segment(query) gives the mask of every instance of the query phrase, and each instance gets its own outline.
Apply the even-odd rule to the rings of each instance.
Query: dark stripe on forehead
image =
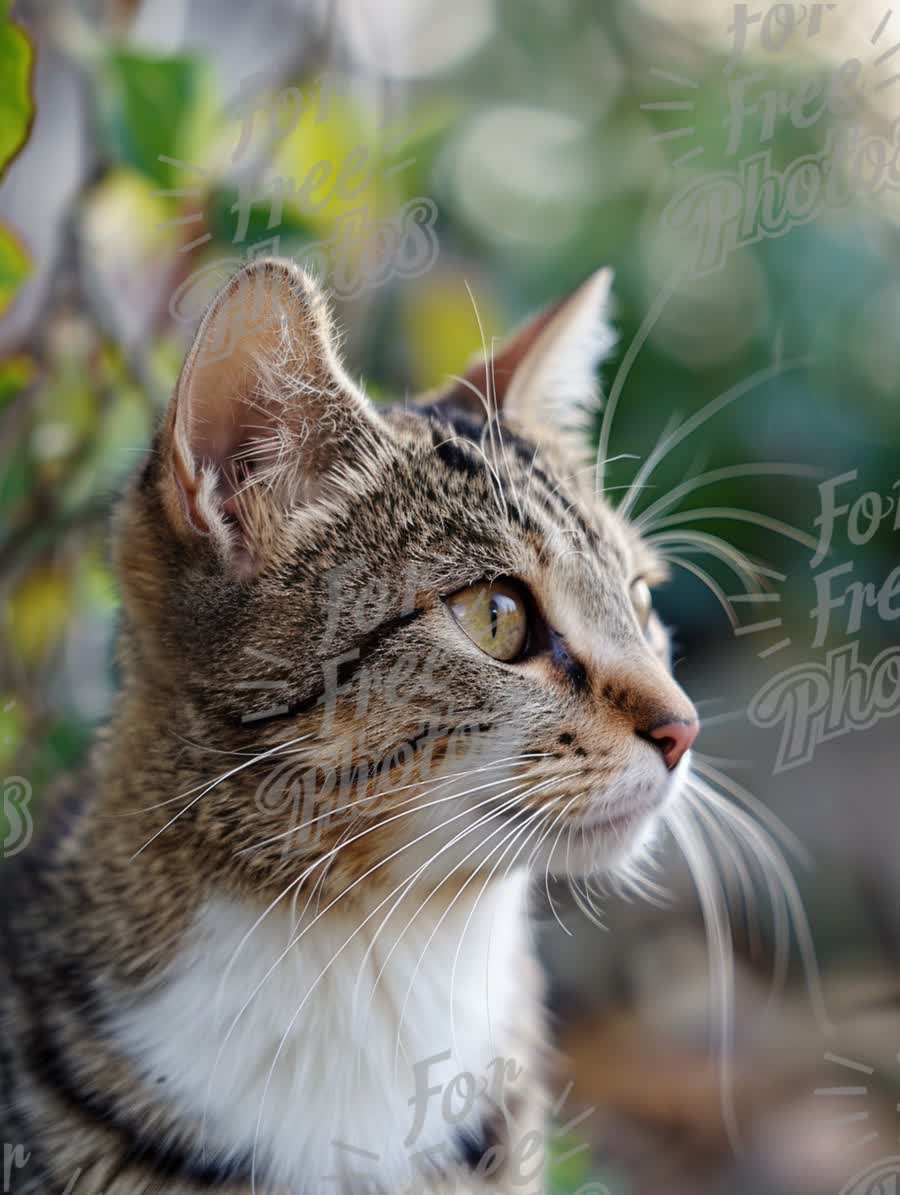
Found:
[[[503,448],[511,449],[526,471],[525,496],[535,499],[542,510],[551,509],[551,513],[561,520],[566,520],[580,531],[587,543],[594,548],[599,548],[602,541],[596,529],[583,517],[577,505],[566,498],[560,491],[566,477],[553,478],[536,460],[536,446],[504,427],[503,432]],[[541,496],[545,501],[540,503]]]
[[[523,509],[518,491],[507,476],[502,462],[494,471],[490,469],[481,453],[481,434],[476,425],[467,420],[462,420],[466,431],[460,431],[458,425],[442,422],[432,424],[432,442],[438,456],[447,467],[455,472],[462,473],[471,479],[478,477],[494,490],[499,489],[509,521],[529,533],[541,535],[543,530],[529,513]],[[507,436],[507,432],[504,436],[504,446]]]
[[[460,437],[453,433],[449,434],[447,425],[433,425],[432,430],[432,442],[438,456],[446,467],[454,471],[463,473],[470,478],[485,476],[487,471],[484,463]]]
[[[582,543],[598,556],[609,550],[624,567],[621,554],[583,514],[578,505],[559,490],[567,478],[551,476],[536,458],[540,447],[516,433],[500,420],[496,422],[498,462],[492,471],[481,454],[486,432],[486,423],[478,421],[460,407],[439,402],[418,409],[430,421],[432,442],[439,458],[451,470],[472,479],[478,477],[502,494],[509,521],[526,532],[550,540],[558,529],[577,533]]]
[[[564,552],[581,549],[585,550],[603,565],[610,545],[584,517],[576,504],[557,495],[550,496],[548,501],[539,501],[540,496],[532,493],[530,497],[535,510],[552,529],[545,534],[548,547],[554,544]]]
[[[545,536],[545,531],[528,512],[522,509],[518,502],[518,495],[508,492],[505,484],[501,481],[501,489],[506,500],[506,510],[509,521],[516,524],[525,532],[539,536]]]
[[[470,414],[457,407],[436,403],[417,408],[416,413],[421,414],[442,428],[449,427],[455,435],[462,437],[476,444],[480,443],[485,422],[473,419]]]

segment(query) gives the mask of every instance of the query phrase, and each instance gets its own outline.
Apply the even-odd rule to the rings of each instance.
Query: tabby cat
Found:
[[[596,490],[589,448],[598,363],[609,348],[609,272],[600,272],[443,390],[392,406],[372,404],[342,368],[324,294],[306,274],[282,261],[255,261],[227,284],[205,316],[152,449],[117,513],[114,542],[123,609],[120,643],[122,693],[81,785],[55,809],[38,842],[5,869],[8,973],[2,989],[3,1185],[12,1192],[87,1195],[238,1193],[541,1191],[544,1041],[541,986],[527,921],[533,878],[620,870],[654,842],[663,809],[678,799],[698,726],[695,709],[670,674],[667,638],[649,602],[662,562]]]

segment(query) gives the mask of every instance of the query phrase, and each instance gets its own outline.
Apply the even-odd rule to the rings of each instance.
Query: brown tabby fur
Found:
[[[648,642],[637,624],[628,589],[634,576],[658,580],[662,569],[630,528],[596,494],[561,433],[522,411],[489,421],[467,383],[392,409],[368,409],[338,363],[325,303],[308,278],[272,262],[255,272],[268,286],[258,327],[222,360],[204,360],[202,331],[164,422],[115,519],[115,559],[124,604],[119,649],[123,691],[86,772],[17,867],[5,867],[8,978],[3,987],[1,1140],[29,1155],[9,1176],[15,1193],[86,1195],[187,1195],[212,1188],[249,1193],[246,1173],[231,1182],[181,1166],[196,1151],[200,1130],[109,1041],[107,1019],[172,960],[198,907],[214,892],[268,905],[305,866],[346,839],[347,820],[323,818],[320,835],[284,852],[285,806],[258,798],[271,757],[229,776],[194,801],[193,794],[237,763],[302,735],[321,768],[365,757],[381,761],[428,729],[434,749],[401,783],[425,785],[430,766],[466,756],[459,744],[510,731],[525,752],[548,754],[517,766],[531,780],[578,774],[530,799],[535,810],[551,796],[574,796],[573,819],[620,770],[636,736],[667,720],[694,718],[692,707],[668,673],[665,638],[655,622]],[[525,578],[548,623],[562,631],[570,654],[539,653],[516,667],[487,661],[448,631],[442,595],[497,574]],[[321,886],[322,902],[337,896],[410,838],[408,818],[386,822],[408,790],[379,798],[384,827],[336,854]],[[536,965],[524,957],[519,1052],[536,1070],[542,1035]],[[537,324],[496,370],[493,398],[500,406],[517,361],[544,329]],[[338,672],[339,691],[323,693],[323,661],[359,650]],[[387,867],[365,883],[388,892],[402,875]],[[207,320],[206,339],[227,338],[219,307]],[[250,401],[254,434],[244,435],[238,406]],[[531,1091],[524,1091],[525,1119],[540,1116]],[[452,745],[443,731],[449,724],[466,730]],[[286,717],[264,717],[273,703],[290,708]],[[242,276],[225,295],[241,300]],[[482,389],[484,369],[469,374]]]

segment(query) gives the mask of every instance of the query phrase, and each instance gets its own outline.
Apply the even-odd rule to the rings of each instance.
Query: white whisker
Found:
[[[675,806],[668,807],[663,817],[689,868],[698,897],[707,935],[709,966],[709,997],[713,1023],[716,1027],[719,1057],[720,1103],[727,1136],[736,1153],[743,1154],[743,1148],[734,1104],[733,1059],[734,962],[731,937],[728,931],[728,920],[721,887],[715,880],[715,874],[701,836],[683,810]]]
[[[697,550],[718,559],[730,567],[744,584],[748,592],[760,591],[762,578],[768,576],[781,581],[785,579],[783,574],[776,573],[751,561],[747,555],[711,533],[688,529],[679,529],[659,532],[646,538],[653,547],[680,546],[681,551]]]
[[[764,530],[768,530],[794,541],[812,550],[816,548],[818,542],[816,538],[782,521],[754,511],[744,511],[737,508],[725,507],[700,508],[659,517],[648,526],[651,533],[657,529],[676,526],[701,520],[716,519],[725,519],[747,522]]]
[[[259,1137],[266,1100],[276,1066],[290,1034],[303,1009],[327,971],[357,935],[403,885],[409,881],[408,876],[384,898],[353,931],[325,965],[310,986],[288,1023],[271,1063],[261,1097],[254,1136],[251,1167],[251,1186],[255,1177],[255,1165]],[[393,852],[351,883],[346,889],[331,901],[313,921],[294,937],[257,986],[247,1003],[291,949],[295,946],[322,916],[360,882],[405,850],[462,816],[466,816],[482,805],[503,798],[506,794],[496,795],[476,804],[472,810],[465,810],[447,819],[437,827],[433,827]],[[424,865],[420,865],[415,874],[421,874]]]
[[[818,467],[795,464],[769,463],[760,462],[719,468],[689,479],[676,486],[648,507],[631,521],[641,531],[658,515],[679,502],[683,497],[699,488],[725,480],[755,476],[820,477],[822,471]]]
[[[568,936],[572,936],[571,932],[560,919],[550,892],[549,872],[553,857],[560,838],[565,826],[564,817],[569,808],[585,794],[579,792],[565,805],[551,825],[550,832],[558,824],[562,822],[547,857],[544,876],[544,886],[548,902],[554,917],[559,925]]]
[[[619,399],[632,368],[643,346],[685,273],[685,267],[676,270],[663,288],[644,318],[635,336],[624,354],[611,387],[602,418],[598,444],[595,491],[600,492],[603,488],[612,427]]]
[[[496,862],[487,876],[468,915],[459,938],[451,967],[450,978],[451,1044],[453,1051],[457,1054],[457,1042],[453,1010],[457,970],[463,944],[479,903],[510,847],[532,824],[537,819],[542,818],[546,811],[542,809],[538,809],[526,819],[522,827],[513,827],[515,832],[512,840],[499,855]],[[496,853],[506,840],[505,837],[492,854]],[[527,844],[529,836],[526,836],[523,846]],[[486,1006],[489,1011],[489,1000]]]
[[[331,809],[306,821],[238,851],[238,855],[258,850],[299,832],[320,821],[352,808],[377,800],[383,800],[400,792],[412,789],[421,790],[422,784],[430,782],[419,780],[384,791],[379,791],[345,804],[336,809]],[[493,769],[533,759],[545,758],[549,753],[527,753],[506,757],[478,767],[465,769],[441,777],[429,791],[433,792],[460,777],[478,774]],[[395,808],[414,802],[422,796],[421,791],[417,791],[413,796],[395,804]]]
[[[789,914],[805,971],[814,1014],[823,1032],[829,1033],[833,1031],[826,1009],[812,936],[800,893],[786,860],[774,840],[759,824],[713,789],[707,782],[692,776],[691,784],[696,792],[738,831],[743,839],[754,851],[763,875],[777,880]]]
[[[312,737],[307,734],[277,745],[228,771],[204,787],[201,792],[162,827],[157,831],[131,856],[131,861],[139,855],[167,829],[172,825],[201,799],[221,783],[251,766],[282,751],[288,746]]]
[[[739,621],[732,604],[722,588],[709,573],[700,566],[674,553],[663,554],[664,559],[694,575],[707,587],[720,604],[725,612],[733,629],[739,627]]]
[[[659,463],[666,458],[674,448],[710,419],[741,397],[785,372],[811,364],[811,357],[800,357],[774,364],[757,371],[715,397],[671,434],[662,445],[650,454],[636,476],[636,484],[644,483]],[[618,510],[626,518],[633,503],[627,498]]]

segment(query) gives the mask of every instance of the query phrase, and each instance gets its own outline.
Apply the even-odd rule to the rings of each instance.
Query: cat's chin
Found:
[[[570,832],[564,830],[557,841],[550,840],[535,856],[531,866],[557,878],[577,878],[610,873],[652,849],[663,828],[665,810],[678,800],[689,765],[686,759],[649,798],[645,791],[639,796],[622,796],[612,804],[607,798],[599,797],[595,806],[571,823]]]
[[[575,822],[571,836],[564,834],[557,843],[547,843],[534,857],[530,865],[535,874],[546,874],[557,879],[576,878],[607,874],[627,863],[647,849],[657,837],[662,823],[661,808],[621,816],[603,823],[599,822],[590,826]]]

